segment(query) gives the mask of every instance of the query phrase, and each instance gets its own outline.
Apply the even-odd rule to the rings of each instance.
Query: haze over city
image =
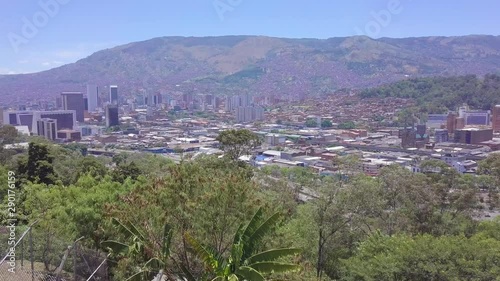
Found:
[[[499,280],[500,272],[500,26],[500,1],[360,0],[347,1],[251,0],[153,0],[149,1],[37,0],[4,2],[0,11],[0,281],[89,281],[254,281],[277,280],[302,281],[414,281]]]

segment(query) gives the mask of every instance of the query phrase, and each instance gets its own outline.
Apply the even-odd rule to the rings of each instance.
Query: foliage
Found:
[[[20,137],[17,130],[14,126],[7,125],[4,125],[0,126],[0,146],[2,147],[6,144],[12,144],[16,142],[19,138]]]
[[[379,87],[365,90],[361,92],[361,97],[365,98],[384,97],[391,97],[415,99],[422,112],[435,113],[445,113],[449,110],[453,110],[465,103],[474,108],[489,110],[493,104],[500,104],[500,95],[498,95],[500,88],[500,76],[495,74],[485,75],[483,79],[474,75],[470,75],[453,77],[441,77],[419,78],[409,79]]]
[[[141,229],[137,226],[127,221],[123,222],[116,219],[112,219],[113,223],[124,238],[125,243],[114,240],[108,240],[101,243],[101,246],[111,251],[114,257],[119,259],[119,266],[128,264],[132,261],[135,264],[129,268],[131,276],[125,280],[135,281],[150,280],[158,274],[165,276],[170,279],[173,275],[169,268],[169,264],[171,245],[173,233],[172,227],[166,223],[163,227],[163,232],[159,235],[153,235],[149,229]],[[115,278],[124,278],[120,276],[115,276]]]
[[[442,280],[496,280],[500,274],[500,267],[498,263],[500,256],[500,240],[486,237],[480,233],[469,238],[462,236],[448,236],[434,237],[430,235],[419,235],[412,237],[404,234],[393,236],[376,233],[362,243],[354,256],[344,261],[344,276],[342,280],[409,280],[413,281]]]
[[[250,181],[251,174],[247,167],[240,167],[225,160],[214,157],[200,157],[194,160],[167,167],[165,171],[165,176],[151,181],[147,184],[139,186],[126,195],[121,196],[119,200],[110,203],[107,208],[108,215],[123,221],[126,220],[142,228],[148,225],[153,229],[158,229],[160,225],[167,223],[172,226],[174,233],[179,233],[173,239],[172,259],[176,265],[183,266],[197,277],[203,273],[199,263],[190,252],[184,234],[189,232],[192,237],[206,245],[212,245],[217,252],[227,254],[232,243],[232,233],[236,232],[240,222],[250,219],[256,208],[263,204],[254,183]]]
[[[340,129],[354,129],[356,128],[356,124],[352,121],[349,121],[341,123],[338,125],[339,130]]]
[[[331,121],[329,120],[322,120],[321,125],[322,128],[331,128],[333,125]]]
[[[18,178],[21,182],[26,181],[37,183],[48,184],[46,185],[54,184],[57,179],[52,163],[53,163],[54,159],[49,153],[49,149],[48,145],[31,142],[29,145],[28,153],[28,157],[24,157],[19,161],[18,166],[17,172]]]
[[[267,218],[263,217],[263,210],[259,209],[247,225],[240,225],[234,237],[229,257],[225,258],[222,253],[218,252],[214,249],[199,242],[186,233],[187,240],[196,254],[204,263],[215,276],[214,280],[228,281],[231,280],[264,280],[264,274],[289,272],[298,271],[299,267],[296,264],[280,262],[282,258],[300,253],[300,249],[289,248],[273,249],[256,253],[261,241],[272,229],[278,222],[280,217],[278,212]]]
[[[318,127],[319,124],[318,124],[317,120],[313,118],[310,118],[306,120],[305,125],[306,127],[313,128]]]
[[[112,176],[114,181],[123,183],[125,180],[129,178],[136,181],[141,174],[141,171],[133,161],[132,162],[119,164],[112,172]]]
[[[261,145],[261,140],[259,136],[249,130],[245,129],[238,129],[240,130],[231,129],[219,133],[218,137],[216,138],[218,142],[219,141],[221,149],[223,149],[226,157],[233,160],[237,160],[241,156],[250,154],[253,149]]]

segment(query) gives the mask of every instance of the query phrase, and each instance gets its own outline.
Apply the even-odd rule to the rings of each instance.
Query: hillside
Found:
[[[455,110],[461,105],[465,103],[469,105],[473,108],[488,110],[495,104],[500,104],[500,75],[489,74],[481,78],[474,75],[470,75],[454,77],[434,77],[409,79],[361,91],[360,96],[363,98],[382,98],[389,97],[408,98],[416,100],[421,111],[431,113],[444,113],[450,110]]]
[[[221,37],[163,37],[124,45],[100,51],[76,62],[43,72],[33,74],[0,76],[0,103],[20,99],[46,97],[51,100],[60,92],[66,90],[84,90],[87,83],[94,83],[100,85],[119,84],[122,93],[128,94],[142,89],[158,91],[208,92],[222,94],[246,91],[272,95],[290,95],[294,97],[330,92],[342,88],[365,88],[400,80],[406,77],[445,76],[496,73],[500,71],[500,36],[429,37],[396,39],[384,38],[376,40],[361,36],[321,40],[317,39],[292,39],[250,36],[225,36]]]

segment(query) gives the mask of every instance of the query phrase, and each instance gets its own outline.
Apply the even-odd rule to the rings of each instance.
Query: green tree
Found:
[[[4,126],[0,126],[0,144],[2,147],[6,144],[11,144],[15,143],[19,138],[19,135],[17,130],[14,126],[6,125],[2,125]]]
[[[313,118],[310,118],[306,120],[305,125],[307,127],[311,128],[318,127],[319,124],[318,124],[317,120]]]
[[[133,180],[137,180],[140,175],[141,175],[141,171],[137,166],[134,161],[132,161],[128,163],[122,163],[115,168],[111,173],[114,181],[120,182],[122,183],[128,178],[132,179]]]
[[[346,121],[348,122],[343,122],[338,125],[338,128],[341,129],[355,129],[356,127],[355,123],[352,121]]]
[[[323,120],[321,123],[321,127],[324,128],[331,128],[333,125],[331,121],[329,120]]]
[[[231,246],[233,235],[241,221],[248,221],[254,213],[257,207],[266,204],[255,183],[250,180],[252,172],[248,166],[235,165],[229,161],[215,157],[200,157],[191,161],[169,166],[165,169],[165,175],[160,178],[150,179],[147,183],[138,185],[134,190],[119,197],[119,200],[108,205],[107,214],[122,221],[126,220],[137,225],[141,225],[147,221],[156,232],[163,224],[167,223],[173,227],[173,231],[178,234],[173,239],[172,257],[175,265],[183,266],[196,276],[201,276],[203,268],[199,262],[193,258],[184,235],[188,232],[201,243],[213,246],[218,252],[227,254]]]
[[[233,241],[229,257],[225,258],[222,253],[218,252],[212,247],[202,244],[187,234],[187,240],[195,252],[214,276],[213,280],[229,281],[244,280],[264,281],[264,274],[291,272],[296,271],[300,269],[297,265],[279,261],[282,258],[300,253],[299,249],[290,248],[274,249],[261,252],[257,251],[264,236],[268,234],[278,222],[280,217],[278,212],[267,218],[263,217],[263,212],[260,208],[247,225],[241,225],[235,235]]]
[[[219,143],[222,150],[224,150],[226,157],[233,160],[238,160],[240,156],[252,154],[252,150],[260,146],[261,144],[261,140],[259,136],[249,130],[245,129],[240,129],[236,130],[232,129],[221,132],[216,139]]]
[[[446,236],[436,237],[429,235],[420,235],[413,237],[405,235],[390,236],[376,233],[360,244],[359,248],[354,256],[344,261],[344,267],[342,280],[409,280],[416,281],[439,280],[478,280],[482,281],[495,280],[500,276],[500,267],[497,261],[500,257],[500,241],[480,234],[467,238],[463,236]]]
[[[54,184],[57,179],[54,169],[53,164],[54,158],[49,154],[49,150],[48,145],[31,142],[28,149],[28,157],[24,157],[19,161],[17,173],[19,180],[23,181],[29,181],[35,183],[40,183],[49,185]]]

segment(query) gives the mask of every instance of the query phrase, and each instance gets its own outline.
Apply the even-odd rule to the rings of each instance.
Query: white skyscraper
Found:
[[[87,94],[88,106],[88,110],[89,112],[93,112],[96,111],[98,104],[98,88],[97,86],[93,84],[89,84],[88,86],[87,84]]]

